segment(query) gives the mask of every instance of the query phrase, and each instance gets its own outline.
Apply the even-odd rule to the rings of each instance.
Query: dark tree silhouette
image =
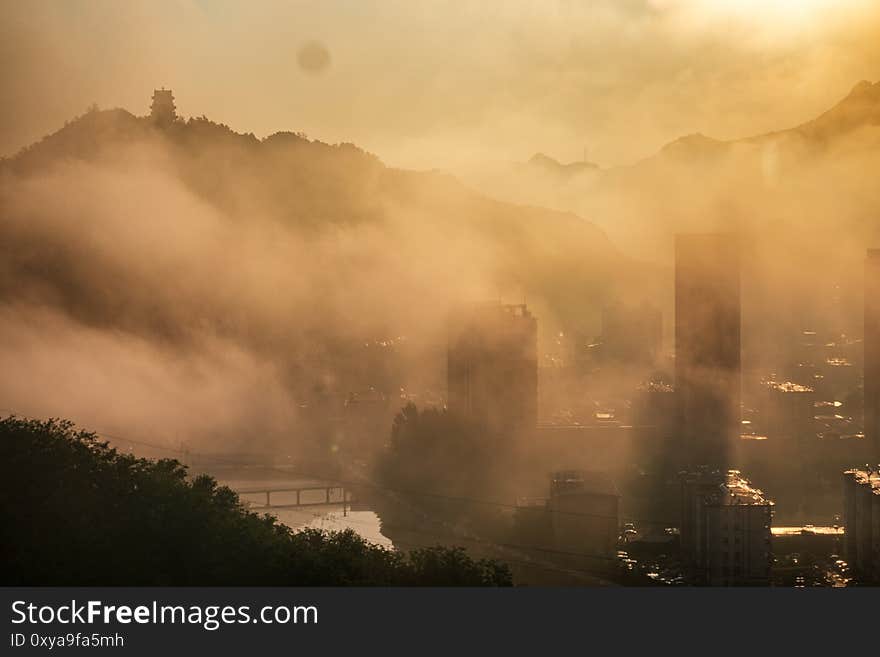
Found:
[[[474,496],[485,492],[486,485],[490,483],[501,452],[496,449],[495,438],[458,418],[444,409],[428,408],[420,410],[410,402],[394,417],[389,446],[378,463],[378,475],[383,484],[402,491],[428,492],[454,496]]]
[[[92,433],[76,429],[71,422],[60,420],[39,421],[8,417],[0,421],[0,540],[4,585],[509,585],[512,579],[506,567],[496,562],[470,559],[462,550],[437,547],[402,553],[370,544],[353,532],[293,531],[269,517],[246,511],[233,491],[208,476],[188,477],[186,468],[175,460],[150,460],[120,453]]]
[[[509,495],[502,494],[506,480],[510,479],[509,441],[502,436],[486,431],[443,409],[427,408],[420,410],[411,402],[400,411],[394,420],[389,443],[378,459],[376,465],[376,478],[384,487],[393,491],[396,503],[383,506],[383,522],[410,524],[426,517],[471,528],[484,537],[502,537],[506,522],[497,506],[482,502],[509,499]]]

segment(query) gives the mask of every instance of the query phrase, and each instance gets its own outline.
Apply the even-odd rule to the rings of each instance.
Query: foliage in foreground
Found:
[[[235,493],[207,475],[188,480],[185,467],[175,460],[147,460],[116,451],[92,433],[75,429],[70,421],[40,421],[10,417],[0,420],[0,539],[4,585],[471,585],[510,585],[509,569],[497,562],[471,559],[461,549],[429,548],[403,554],[370,544],[353,532],[293,531],[269,517],[246,511]]]

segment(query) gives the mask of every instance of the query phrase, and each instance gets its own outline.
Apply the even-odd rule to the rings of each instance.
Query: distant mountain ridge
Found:
[[[473,176],[473,185],[498,198],[568,211],[592,218],[626,254],[647,261],[672,265],[676,233],[719,231],[741,235],[750,250],[750,262],[761,269],[749,275],[761,277],[761,301],[753,301],[752,317],[776,316],[782,304],[787,308],[786,321],[792,322],[821,300],[858,293],[865,248],[880,247],[880,186],[876,181],[880,163],[880,82],[862,81],[824,113],[790,128],[726,141],[695,132],[673,140],[648,157],[628,165],[584,170],[574,176],[538,157],[541,166],[517,165]],[[860,307],[857,299],[846,305],[851,309]]]
[[[585,172],[590,172],[600,169],[599,165],[585,160],[572,162],[566,164],[562,163],[557,160],[542,153],[535,153],[524,166],[542,170],[559,175],[573,176]]]
[[[853,87],[849,94],[824,113],[813,119],[793,127],[742,138],[720,140],[698,133],[681,137],[663,146],[658,153],[645,159],[650,160],[655,157],[694,158],[711,158],[722,154],[728,149],[741,145],[760,146],[769,142],[797,142],[801,145],[823,147],[836,138],[841,138],[861,128],[880,126],[880,82],[861,81]]]
[[[685,158],[692,157],[703,159],[721,155],[727,147],[737,144],[759,144],[766,141],[793,138],[812,140],[826,140],[843,135],[863,127],[880,125],[880,82],[874,83],[863,80],[854,86],[849,94],[824,113],[815,118],[793,127],[746,137],[725,140],[713,138],[702,133],[695,133],[679,137],[663,145],[656,153],[636,162],[618,167],[604,168],[593,162],[582,161],[564,164],[553,158],[539,152],[532,156],[524,165],[525,169],[539,170],[543,174],[557,175],[563,181],[585,172],[591,173],[612,171],[617,168],[626,169],[637,166],[644,161],[659,157]]]
[[[816,118],[793,128],[779,132],[773,132],[740,141],[747,141],[775,136],[789,132],[797,132],[808,136],[826,138],[842,134],[861,127],[880,125],[880,82],[874,83],[863,80],[854,86],[848,95],[831,108]]]

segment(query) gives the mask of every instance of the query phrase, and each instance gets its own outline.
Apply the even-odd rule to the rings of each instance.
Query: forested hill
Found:
[[[138,289],[114,289],[113,280],[132,284],[131,258],[107,257],[106,248],[118,255],[130,246],[111,241],[120,221],[131,234],[147,229],[156,247],[178,241],[177,231],[199,233],[208,241],[217,225],[236,234],[225,248],[225,270],[246,256],[229,251],[279,237],[294,244],[287,259],[280,252],[266,257],[300,261],[290,276],[311,276],[314,291],[342,284],[358,288],[381,272],[381,282],[401,295],[399,307],[382,319],[395,326],[412,293],[420,300],[431,294],[440,306],[467,298],[503,298],[526,301],[567,325],[594,319],[597,306],[619,286],[631,286],[640,275],[594,224],[573,214],[495,201],[438,172],[417,172],[386,167],[378,158],[351,144],[329,145],[292,132],[276,133],[262,140],[201,117],[177,121],[163,129],[122,109],[91,110],[1,164],[0,227],[8,261],[0,287],[2,297],[30,294],[46,295],[86,321],[109,321],[108,305],[126,295],[126,315],[117,316],[124,329],[137,327],[139,288],[150,288],[150,321],[167,331],[180,330],[179,318],[164,318],[162,283],[146,271],[136,272]],[[40,204],[32,195],[57,196],[70,185],[91,197],[70,203]],[[90,225],[107,239],[54,241],[72,225],[87,230]],[[211,316],[211,301],[203,299],[197,324],[228,324],[239,313],[227,309],[224,321]],[[199,259],[199,246],[177,269],[199,268],[199,279],[219,263]],[[103,281],[100,300],[80,287],[97,277]],[[320,273],[314,273],[314,240],[320,241]],[[43,253],[54,260],[51,267],[34,266]],[[83,262],[104,269],[82,276]],[[333,270],[341,278],[326,281],[326,270]],[[155,262],[167,262],[169,255],[155,254]],[[308,301],[326,307],[327,297]],[[209,213],[211,226],[199,225]],[[259,247],[246,258],[260,258]],[[373,295],[359,290],[357,300]],[[52,230],[40,230],[40,223],[51,224]],[[167,230],[164,241],[154,233]],[[125,189],[129,202],[117,196]],[[99,219],[109,212],[114,220]]]

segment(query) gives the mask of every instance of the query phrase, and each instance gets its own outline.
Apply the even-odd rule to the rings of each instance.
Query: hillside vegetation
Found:
[[[327,532],[310,529],[295,532],[271,518],[246,511],[235,493],[206,475],[188,479],[186,469],[175,460],[148,460],[117,452],[92,433],[76,429],[70,422],[25,420],[11,417],[0,420],[0,475],[4,482],[0,506],[0,539],[4,585],[112,585],[169,586],[230,585],[317,586],[509,585],[512,577],[505,566],[494,561],[472,560],[460,550],[440,547],[401,553],[367,543],[351,531]]]

